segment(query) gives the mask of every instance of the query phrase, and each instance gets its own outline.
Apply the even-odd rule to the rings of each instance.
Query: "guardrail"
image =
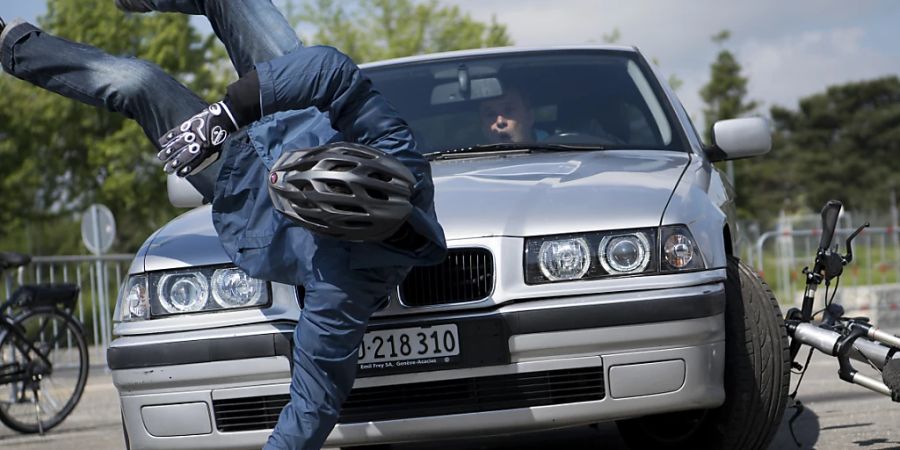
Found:
[[[813,264],[821,235],[821,229],[809,229],[799,230],[784,229],[764,232],[752,246],[745,246],[743,256],[773,288],[776,295],[782,303],[793,304],[800,301],[805,284],[802,269]],[[853,263],[846,267],[840,282],[842,286],[870,286],[900,283],[900,231],[895,227],[869,227],[853,241],[854,255]],[[841,252],[845,252],[844,243],[847,238],[856,228],[840,228],[835,231],[834,243]],[[889,308],[896,308],[900,305],[884,305]]]
[[[89,344],[100,349],[101,358],[92,360],[105,363],[105,351],[112,338],[112,314],[118,291],[125,277],[134,254],[112,254],[100,256],[35,256],[31,264],[15,273],[7,272],[7,277],[0,289],[0,295],[5,299],[19,284],[65,282],[79,284],[82,293],[74,313],[84,325]],[[900,329],[900,230],[894,227],[870,227],[854,241],[855,259],[846,270],[841,282],[843,286],[882,286],[878,299],[861,303],[859,307],[878,322],[878,316],[888,314]],[[801,270],[812,263],[821,233],[818,229],[801,230],[776,230],[763,233],[754,243],[743,242],[742,255],[773,288],[777,298],[784,304],[794,304],[800,302],[804,281]],[[847,236],[855,230],[851,228],[836,229],[834,242],[842,246]],[[856,301],[850,290],[841,294],[843,304],[852,308]],[[893,287],[897,293],[890,293]]]
[[[51,283],[59,282],[78,284],[82,289],[74,314],[85,327],[85,332],[89,345],[100,348],[101,360],[91,359],[95,362],[105,364],[105,349],[109,346],[112,336],[112,314],[118,290],[127,274],[129,266],[134,256],[129,254],[112,254],[100,256],[36,256],[28,266],[21,268],[15,273],[8,273],[0,294],[5,300],[20,284]]]

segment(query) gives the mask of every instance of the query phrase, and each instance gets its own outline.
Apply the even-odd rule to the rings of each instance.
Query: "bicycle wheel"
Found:
[[[28,371],[37,375],[0,386],[0,422],[17,431],[24,433],[44,432],[58,425],[70,414],[81,398],[87,379],[89,364],[87,346],[81,325],[71,317],[55,309],[38,309],[26,311],[14,319],[16,327],[34,348],[25,351],[29,345],[14,333],[6,332],[0,339],[0,365],[17,362]],[[52,365],[48,367],[40,355]]]

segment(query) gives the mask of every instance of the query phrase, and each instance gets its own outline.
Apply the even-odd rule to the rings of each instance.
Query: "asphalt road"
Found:
[[[900,404],[895,404],[886,398],[841,381],[836,377],[837,363],[832,359],[820,354],[815,356],[799,392],[799,398],[807,408],[795,423],[795,431],[804,449],[839,450],[882,450],[887,449],[900,450]],[[110,375],[102,369],[94,369],[91,374],[83,399],[73,414],[59,427],[43,437],[20,435],[0,425],[0,448],[12,450],[67,449],[116,450],[124,448],[117,397]],[[515,450],[561,449],[575,450],[626,449],[613,424],[602,424],[598,426],[496,438],[473,438],[448,442],[395,446],[396,450]],[[786,418],[771,448],[778,450],[793,450],[798,448],[793,442],[788,431]]]

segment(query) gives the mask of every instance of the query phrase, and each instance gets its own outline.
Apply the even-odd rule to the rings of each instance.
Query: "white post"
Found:
[[[93,237],[97,247],[96,260],[97,281],[98,285],[97,293],[100,309],[99,313],[100,319],[100,329],[102,345],[104,350],[108,347],[109,342],[108,315],[108,308],[106,294],[105,270],[101,259],[103,252],[100,236],[100,229],[99,208],[92,206],[91,211],[93,222]]]
[[[892,188],[890,196],[890,207],[891,221],[890,232],[894,250],[894,259],[893,264],[895,268],[897,277],[894,283],[900,283],[900,234],[898,234],[898,222],[900,222],[898,219],[898,212],[896,195],[896,191]]]

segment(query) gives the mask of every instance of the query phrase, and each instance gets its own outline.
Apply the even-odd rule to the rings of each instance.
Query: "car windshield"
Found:
[[[379,65],[364,69],[374,84],[397,108],[413,129],[422,152],[429,153],[492,145],[496,148],[513,145],[555,147],[680,150],[684,148],[670,121],[672,116],[668,104],[660,100],[660,88],[636,53],[622,51],[567,51],[528,52],[462,57],[429,61]]]

